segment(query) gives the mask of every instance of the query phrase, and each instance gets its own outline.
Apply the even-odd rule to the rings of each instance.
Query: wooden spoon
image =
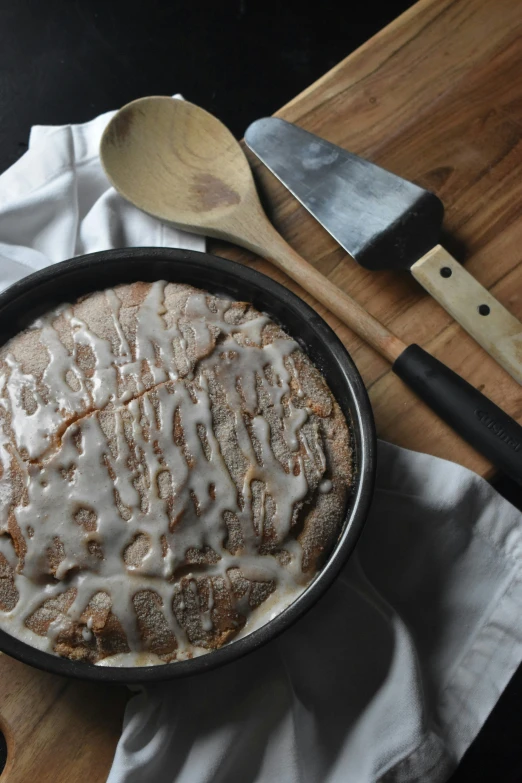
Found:
[[[100,151],[102,163],[110,181],[126,199],[142,210],[188,231],[221,238],[249,249],[270,261],[286,273],[392,363],[407,347],[353,299],[338,288],[295,252],[272,226],[261,206],[248,161],[239,144],[225,126],[208,112],[188,102],[167,97],[154,96],[137,100],[123,107],[111,120],[102,137]]]

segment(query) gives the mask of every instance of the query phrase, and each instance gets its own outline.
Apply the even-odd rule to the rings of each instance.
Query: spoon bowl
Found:
[[[141,209],[156,217],[176,223],[179,227],[208,234],[215,228],[215,235],[222,235],[220,228],[240,210],[245,201],[254,191],[254,184],[248,162],[241,148],[229,130],[212,115],[188,102],[160,96],[153,96],[136,100],[122,108],[108,125],[101,141],[101,158],[108,178],[124,197]]]

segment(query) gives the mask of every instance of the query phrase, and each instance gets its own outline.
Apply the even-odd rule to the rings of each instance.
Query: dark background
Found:
[[[408,0],[364,0],[357,2],[326,0],[313,4],[300,0],[263,0],[150,0],[143,2],[108,0],[0,0],[0,172],[14,162],[26,149],[30,127],[34,124],[61,124],[82,122],[143,95],[182,93],[184,97],[217,115],[239,139],[252,120],[274,112],[411,5]],[[454,776],[451,783],[515,783],[522,780],[522,670],[519,670]],[[507,480],[497,479],[498,489],[520,506],[521,494]],[[0,740],[0,768],[3,754]]]
[[[363,1],[363,10],[348,1],[324,0],[316,4],[291,0],[148,0],[144,2],[99,0],[0,0],[0,171],[7,167],[24,151],[31,124],[59,124],[82,122],[143,95],[182,93],[185,98],[216,114],[240,139],[250,121],[274,112],[412,4],[407,0]]]

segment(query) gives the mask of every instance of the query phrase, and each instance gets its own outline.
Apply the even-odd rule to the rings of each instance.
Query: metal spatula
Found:
[[[434,194],[292,124],[277,118],[265,118],[251,124],[245,135],[246,144],[353,258],[367,269],[409,269],[415,278],[514,379],[522,384],[522,324],[508,311],[438,243],[444,211],[443,204]]]

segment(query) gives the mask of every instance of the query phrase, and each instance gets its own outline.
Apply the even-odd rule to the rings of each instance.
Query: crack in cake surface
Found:
[[[219,299],[191,287],[160,283],[123,286],[97,294],[47,315],[2,350],[1,393],[3,436],[0,446],[0,524],[18,547],[16,551],[4,535],[0,543],[0,626],[30,643],[69,657],[97,662],[110,655],[149,654],[167,663],[219,646],[238,634],[264,605],[268,617],[297,595],[314,575],[314,563],[334,543],[352,474],[347,426],[323,379],[292,340],[265,316],[245,304]],[[331,487],[319,494],[316,489],[327,469]],[[47,363],[35,354],[39,340],[48,355]]]

